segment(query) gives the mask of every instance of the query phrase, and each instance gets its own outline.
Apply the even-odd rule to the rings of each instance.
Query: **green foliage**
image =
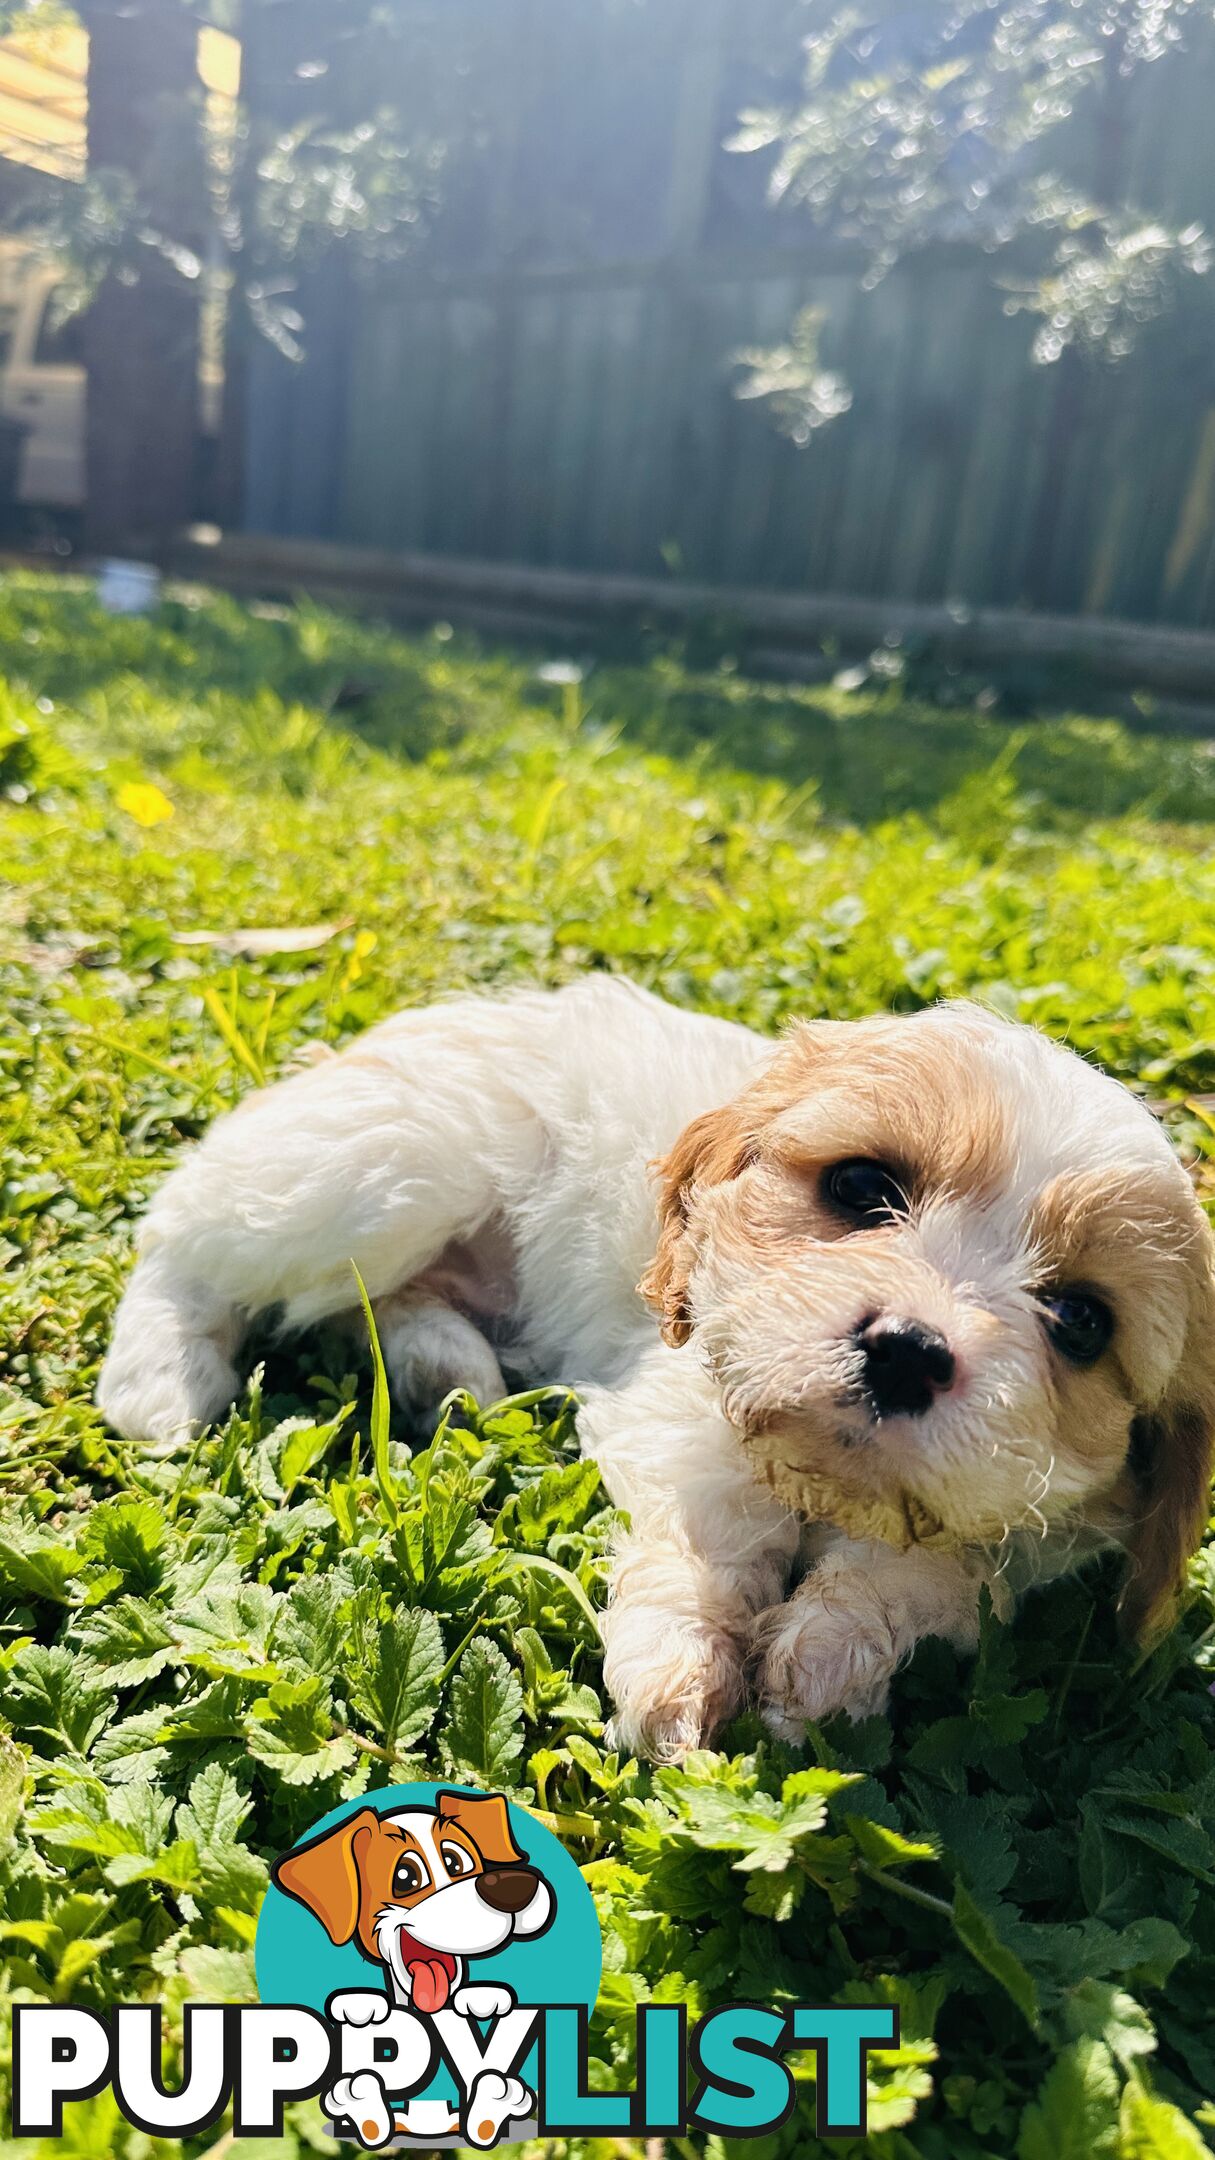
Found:
[[[380,632],[311,610],[256,609],[180,591],[149,621],[108,621],[76,584],[12,578],[0,590],[5,716],[20,758],[0,773],[0,1135],[0,1941],[9,1996],[163,2000],[171,2051],[189,1997],[248,1998],[254,1921],[272,1857],[337,1800],[420,1774],[498,1780],[550,1821],[587,1872],[605,1924],[605,1978],[591,2036],[595,2080],[628,2077],[638,2000],[890,2000],[900,2007],[901,2047],[870,2058],[871,2152],[880,2160],[1039,2160],[1072,2154],[1151,2160],[1200,2152],[1215,2085],[1208,2007],[1215,1978],[1215,1781],[1210,1677],[1215,1551],[1195,1563],[1192,1615],[1138,1670],[1118,1648],[1100,1575],[1046,1590],[1009,1631],[988,1617],[974,1664],[927,1643],[897,1687],[891,1718],[818,1732],[804,1754],[771,1742],[748,1714],[709,1752],[657,1773],[609,1749],[595,1622],[614,1522],[560,1390],[486,1407],[455,1398],[436,1434],[408,1430],[348,1335],[258,1345],[263,1368],[228,1421],[192,1447],[152,1456],[115,1443],[90,1399],[135,1220],[174,1155],[263,1071],[438,990],[618,967],[674,997],[771,1029],[796,1010],[846,1015],[968,991],[1044,1024],[1155,1093],[1207,1186],[1215,1067],[1215,931],[1209,864],[1215,773],[1204,749],[1077,718],[1028,730],[868,692],[771,691],[664,656],[589,672],[574,727],[525,660]],[[142,2160],[147,2144],[100,2099],[70,2112],[64,2153]],[[795,2058],[799,2112],[762,2150],[778,2160],[815,2152],[812,2058]],[[281,2152],[325,2150],[315,2106],[294,2113]]]
[[[1028,311],[1036,320],[1034,359],[1053,362],[1070,348],[1114,361],[1128,354],[1146,323],[1170,310],[1211,264],[1210,235],[1167,201],[1136,199],[1128,186],[1130,119],[1148,67],[1184,68],[1193,49],[1209,52],[1211,9],[1197,0],[1014,0],[998,7],[979,0],[910,7],[902,0],[866,0],[859,6],[814,0],[791,11],[792,35],[801,41],[804,80],[799,101],[744,112],[732,148],[772,153],[770,191],[774,203],[799,206],[821,235],[859,250],[870,287],[901,258],[933,245],[985,251],[1005,312]],[[819,365],[816,316],[810,309],[796,319],[787,345],[739,356],[751,369],[743,394],[770,398],[777,420],[799,440],[849,405],[846,385]]]
[[[314,9],[298,24],[273,0],[212,0],[191,13],[242,36],[258,70],[253,99],[236,114],[229,102],[205,95],[192,75],[144,86],[145,108],[126,138],[111,139],[83,180],[62,181],[19,168],[7,202],[8,222],[65,267],[63,286],[73,310],[89,306],[107,273],[140,278],[152,253],[192,284],[204,273],[207,256],[223,259],[225,276],[258,332],[293,360],[304,356],[294,277],[334,248],[375,263],[402,255],[417,242],[437,207],[449,143],[464,120],[431,60],[429,27],[415,20],[409,29],[416,66],[407,93],[336,120],[331,75],[347,63],[352,40],[373,41],[379,51],[407,30],[373,0],[346,0],[331,22]],[[111,18],[131,13],[130,0],[0,0],[0,35],[45,31],[64,22],[82,24],[94,41],[106,38]],[[164,15],[166,0],[152,0],[152,11]]]

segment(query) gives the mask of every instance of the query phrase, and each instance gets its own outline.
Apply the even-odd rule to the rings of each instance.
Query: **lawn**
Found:
[[[1160,1101],[1177,1141],[1215,1194],[1215,760],[1197,746],[1080,718],[1024,725],[909,702],[893,687],[789,693],[656,651],[564,687],[538,680],[534,662],[434,634],[408,641],[309,609],[244,611],[228,600],[180,592],[149,622],[106,621],[80,584],[14,577],[0,588],[0,1933],[8,1992],[92,2003],[159,1998],[172,2034],[185,1999],[247,1999],[265,1863],[343,1796],[422,1774],[501,1783],[543,1814],[585,1869],[603,1914],[607,1969],[591,2040],[599,2083],[626,2077],[637,2000],[897,2001],[903,2045],[871,2060],[870,2152],[884,2160],[1163,2160],[1208,2151],[1196,2122],[1215,2127],[1214,1547],[1193,1568],[1194,1600],[1177,1632],[1137,1669],[1118,1647],[1101,1572],[1042,1594],[1010,1631],[988,1624],[976,1665],[928,1643],[898,1686],[890,1719],[825,1728],[794,1754],[741,1719],[720,1752],[659,1773],[606,1753],[595,1618],[612,1520],[560,1391],[504,1407],[462,1405],[435,1437],[404,1429],[373,1451],[369,1365],[339,1336],[273,1343],[230,1422],[188,1451],[153,1459],[114,1442],[90,1402],[137,1215],[157,1180],[208,1121],[311,1041],[337,1042],[395,1007],[453,989],[620,969],[671,998],[774,1030],[796,1011],[845,1016],[970,992],[1066,1038]],[[100,2099],[69,2110],[61,2155],[165,2155]],[[230,2160],[331,2150],[311,2103],[276,2144],[192,2143]],[[750,2157],[816,2153],[811,2056],[798,2057],[799,2114]]]

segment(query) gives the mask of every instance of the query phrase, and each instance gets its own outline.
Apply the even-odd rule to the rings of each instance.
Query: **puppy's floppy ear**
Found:
[[[1210,1390],[1185,1392],[1184,1387],[1154,1411],[1138,1416],[1132,1426],[1129,1466],[1138,1492],[1133,1524],[1124,1539],[1129,1558],[1127,1580],[1118,1606],[1123,1629],[1136,1641],[1148,1642],[1170,1625],[1187,1562],[1200,1543],[1208,1520],[1213,1459],[1215,1455],[1215,1399]]]
[[[663,1339],[674,1348],[686,1343],[692,1330],[687,1298],[694,1256],[687,1234],[688,1208],[694,1186],[726,1182],[742,1173],[753,1153],[752,1140],[739,1102],[729,1103],[692,1121],[680,1135],[670,1152],[653,1166],[659,1180],[659,1237],[654,1259],[637,1284],[639,1292],[660,1316]]]
[[[363,1808],[318,1838],[278,1859],[271,1871],[273,1880],[280,1889],[306,1906],[320,1920],[333,1944],[347,1944],[355,1934],[360,1912],[359,1862],[369,1837],[379,1828],[379,1819],[371,1809]]]
[[[499,1794],[477,1797],[455,1792],[442,1792],[437,1797],[438,1823],[455,1822],[464,1830],[488,1865],[499,1866],[521,1862],[525,1857],[514,1841],[506,1800]]]

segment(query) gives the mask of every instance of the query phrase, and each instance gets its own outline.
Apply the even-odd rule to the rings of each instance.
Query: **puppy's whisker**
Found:
[[[1031,1482],[1037,1489],[1031,1494],[1034,1501],[1043,1502],[1049,1494],[1055,1465],[1055,1457],[1053,1453],[1045,1469],[1035,1471]]]
[[[992,1571],[995,1578],[999,1580],[1007,1571],[1012,1561],[1012,1545],[1006,1534],[995,1550],[999,1557],[995,1561]]]

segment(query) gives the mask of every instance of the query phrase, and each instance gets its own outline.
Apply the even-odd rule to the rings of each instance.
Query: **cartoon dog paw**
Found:
[[[503,2016],[516,2007],[517,1998],[508,1986],[489,1983],[465,1985],[456,1990],[452,1998],[452,2008],[463,2018],[487,2019]]]
[[[470,2091],[464,2113],[464,2135],[473,2147],[487,2149],[494,2145],[506,2124],[527,2118],[535,2106],[534,2096],[519,2079],[493,2070],[485,2070],[478,2075]]]
[[[392,2005],[382,1991],[370,1989],[338,1991],[328,2000],[327,2013],[332,2022],[358,2027],[384,2022],[389,2017]]]
[[[338,2079],[323,2099],[324,2110],[332,2118],[348,2118],[352,2123],[356,2137],[365,2150],[375,2150],[385,2145],[394,2133],[394,2121],[383,2082],[374,2071],[366,2070]]]

